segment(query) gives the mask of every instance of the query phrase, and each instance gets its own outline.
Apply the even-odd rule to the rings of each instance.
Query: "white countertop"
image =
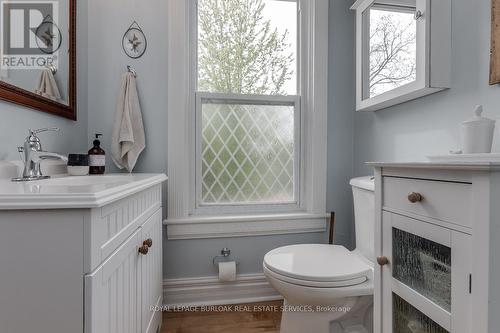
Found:
[[[23,182],[13,182],[9,179],[0,179],[0,210],[27,209],[64,209],[100,207],[138,192],[163,182],[168,178],[163,174],[106,174],[104,175],[76,176],[58,175],[46,180]]]
[[[500,163],[496,162],[367,162],[366,165],[374,167],[385,168],[407,168],[430,169],[460,170],[490,171],[496,171],[500,170]]]

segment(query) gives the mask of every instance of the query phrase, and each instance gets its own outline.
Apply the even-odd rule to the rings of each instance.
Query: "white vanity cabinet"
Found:
[[[0,333],[24,333],[28,332],[47,333],[156,333],[161,325],[161,313],[154,308],[162,304],[162,228],[161,183],[167,178],[163,175],[136,175],[102,178],[103,184],[67,186],[64,192],[56,179],[44,183],[33,194],[33,184],[12,185],[0,182],[0,201]],[[17,203],[7,203],[1,200],[9,186],[21,186],[26,199],[17,190]],[[52,207],[50,209],[38,209],[41,204]]]
[[[376,184],[376,202],[375,251],[377,258],[374,298],[375,304],[375,333],[425,332],[434,333],[490,333],[499,332],[500,318],[500,260],[495,257],[499,253],[500,233],[500,172],[498,165],[486,164],[473,165],[413,163],[371,163],[375,166]]]

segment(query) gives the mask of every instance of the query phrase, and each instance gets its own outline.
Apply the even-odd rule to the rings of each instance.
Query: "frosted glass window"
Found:
[[[419,311],[414,307],[399,296],[393,293],[393,333],[450,333],[431,319]]]
[[[294,103],[280,102],[271,106],[268,102],[255,103],[207,99],[203,99],[201,110],[202,125],[201,136],[201,146],[202,204],[266,203],[289,203],[295,201],[294,193],[295,183],[295,142],[294,138],[295,128],[295,123],[294,119],[295,109]]]
[[[393,251],[393,277],[437,304],[449,312],[451,311],[451,249],[448,247],[393,227],[392,231]]]

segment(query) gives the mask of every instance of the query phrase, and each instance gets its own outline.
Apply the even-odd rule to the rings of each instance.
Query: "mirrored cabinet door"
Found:
[[[376,1],[363,12],[363,24],[365,28],[363,36],[364,42],[362,55],[363,71],[366,78],[363,82],[363,100],[376,97],[417,81],[417,67],[423,64],[417,64],[417,40],[423,38],[424,29],[417,29],[417,22],[421,22],[416,17],[421,14],[421,10],[417,10],[416,0],[401,0],[398,2],[389,3],[385,1]],[[419,53],[424,51],[418,49]]]
[[[356,0],[351,9],[356,11],[356,111],[375,111],[443,90],[450,86],[451,24],[451,0]]]
[[[382,267],[382,322],[382,332],[405,333],[461,333],[469,332],[468,310],[470,293],[470,261],[468,252],[468,244],[470,240],[470,235],[392,213],[384,212],[382,226],[382,252],[388,263]]]

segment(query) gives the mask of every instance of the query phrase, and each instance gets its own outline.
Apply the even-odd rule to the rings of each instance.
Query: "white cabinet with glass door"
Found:
[[[498,333],[500,325],[500,262],[497,257],[500,252],[500,208],[498,204],[500,196],[500,164],[489,163],[469,164],[403,163],[369,163],[375,167],[376,204],[375,235],[375,251],[377,258],[374,275],[374,333]]]
[[[470,235],[430,223],[421,221],[385,211],[382,218],[382,253],[387,255],[378,257],[378,261],[383,265],[382,272],[382,322],[383,332],[430,332],[434,333],[455,332],[468,332],[468,316],[470,303],[469,299],[470,295],[469,282],[471,271],[469,253]]]

